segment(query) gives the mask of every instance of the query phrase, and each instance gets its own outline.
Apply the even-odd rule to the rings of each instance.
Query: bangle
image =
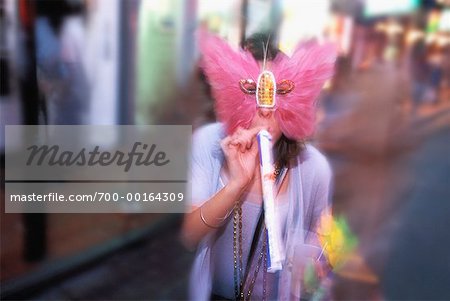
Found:
[[[201,206],[199,212],[200,210],[200,217],[204,224],[207,226],[211,228],[217,229],[221,227],[221,225],[217,226],[214,226],[208,223],[203,215],[203,214],[202,210],[203,206]]]
[[[233,211],[234,210],[230,210],[224,217],[220,218],[217,219],[221,219],[219,220],[224,221],[230,216]]]

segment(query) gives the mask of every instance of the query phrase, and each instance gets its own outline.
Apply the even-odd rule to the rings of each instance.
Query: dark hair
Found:
[[[267,60],[273,60],[280,50],[275,46],[275,42],[273,37],[268,33],[254,33],[249,37],[245,40],[242,46],[243,49],[251,52],[253,56],[256,60],[261,61],[264,59],[264,47],[268,44]]]
[[[278,167],[289,167],[297,157],[300,153],[305,147],[305,144],[303,140],[299,141],[294,140],[287,138],[283,133],[280,138],[275,144],[274,149],[275,147],[275,161]]]
[[[275,45],[274,37],[267,33],[255,33],[245,40],[243,48],[251,53],[255,59],[260,61],[264,59],[264,49],[268,44],[267,56],[267,60],[273,60],[280,51]],[[299,154],[305,147],[304,141],[298,141],[287,138],[283,133],[279,140],[276,142],[274,147],[275,151],[275,161],[278,167],[287,167]]]
[[[86,8],[82,0],[76,0],[40,0],[36,2],[36,12],[37,16],[43,17],[47,17],[52,28],[55,32],[59,33],[65,18],[71,15],[78,15],[85,16],[86,12]]]

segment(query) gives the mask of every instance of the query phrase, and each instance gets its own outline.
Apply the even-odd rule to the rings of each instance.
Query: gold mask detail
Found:
[[[267,108],[274,108],[276,103],[276,94],[286,94],[292,91],[295,86],[293,82],[289,80],[282,80],[277,84],[274,76],[272,72],[268,71],[262,71],[259,76],[256,84],[252,79],[241,79],[239,82],[240,88],[244,93],[249,94],[256,94],[256,99],[258,107]]]
[[[275,95],[276,85],[274,75],[269,71],[263,71],[258,77],[256,98],[258,106],[266,108],[271,108],[275,106]]]

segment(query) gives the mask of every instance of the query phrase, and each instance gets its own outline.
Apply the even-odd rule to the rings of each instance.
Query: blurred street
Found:
[[[29,298],[33,300],[178,300],[185,299],[187,295],[188,272],[194,255],[186,251],[179,242],[178,221],[164,228],[157,229],[158,233],[150,238],[145,238],[124,248],[118,252],[106,257],[82,271],[75,273],[53,283],[51,288],[45,289]]]
[[[369,242],[370,250],[366,250],[370,259],[370,254],[384,247],[375,238],[380,227],[380,218],[388,219],[393,213],[387,212],[395,207],[393,203],[383,202],[387,193],[392,193],[392,186],[388,183],[401,183],[398,172],[405,168],[396,163],[399,151],[404,158],[413,149],[419,146],[422,138],[450,125],[450,101],[444,101],[441,103],[422,107],[415,118],[408,118],[409,110],[408,105],[401,105],[398,112],[403,118],[395,120],[399,126],[391,131],[386,130],[381,133],[374,131],[372,139],[390,140],[396,139],[395,143],[385,143],[386,149],[375,148],[376,140],[372,147],[358,134],[359,128],[351,126],[345,127],[348,132],[343,132],[343,127],[335,124],[361,124],[361,121],[347,117],[345,121],[336,122],[320,133],[319,138],[326,133],[326,137],[344,137],[353,143],[341,144],[338,149],[326,139],[315,141],[327,154],[335,172],[335,194],[334,199],[336,212],[347,212],[349,221],[361,239],[362,245]],[[44,285],[26,298],[36,300],[178,300],[186,298],[189,271],[193,260],[193,254],[185,250],[179,241],[179,226],[181,221],[180,217],[167,225],[155,228],[148,237],[141,237],[135,242],[91,264],[52,281],[51,286]],[[406,185],[403,180],[403,185],[397,187],[399,191]],[[367,153],[362,162],[361,153]],[[323,123],[327,123],[327,116],[324,116]],[[363,217],[359,212],[366,212]]]

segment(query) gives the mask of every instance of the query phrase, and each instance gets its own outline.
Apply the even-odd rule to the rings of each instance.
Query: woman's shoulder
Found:
[[[224,126],[220,123],[210,123],[212,124],[207,124],[200,127],[195,130],[193,134],[193,140],[192,138],[193,147],[202,151],[202,152],[207,151],[212,151],[212,153],[217,153],[219,156],[221,150],[220,145],[220,141],[224,138],[225,134]]]
[[[298,161],[302,168],[304,172],[318,176],[323,177],[331,177],[331,168],[329,163],[325,155],[321,153],[318,149],[308,143],[305,148],[299,155]]]
[[[211,123],[205,124],[201,126],[194,130],[194,135],[200,135],[204,136],[209,135],[216,135],[218,136],[223,135],[224,131],[224,127],[222,123],[216,122],[215,123]]]
[[[222,124],[220,123],[211,123],[202,126],[194,130],[193,136],[193,140],[197,143],[208,143],[220,141],[224,136],[224,128]]]
[[[299,155],[300,163],[308,162],[307,163],[323,164],[327,164],[328,162],[324,154],[321,153],[317,148],[310,144],[306,144],[304,149],[300,153]]]

